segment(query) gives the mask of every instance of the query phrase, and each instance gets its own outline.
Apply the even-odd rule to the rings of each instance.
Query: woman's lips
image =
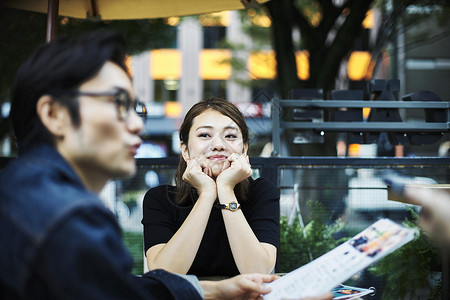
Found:
[[[210,160],[223,160],[227,159],[227,157],[223,155],[214,155],[207,158]]]

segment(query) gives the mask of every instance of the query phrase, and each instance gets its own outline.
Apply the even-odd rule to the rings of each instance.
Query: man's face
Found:
[[[82,179],[90,183],[98,180],[103,183],[112,178],[125,178],[133,175],[136,171],[134,156],[142,141],[138,135],[143,127],[143,122],[131,107],[127,119],[120,119],[116,104],[111,96],[78,96],[81,125],[78,129],[71,126],[61,142],[57,144],[58,149],[74,168]],[[79,89],[80,93],[98,93],[109,92],[121,89],[129,93],[130,97],[135,98],[131,82],[127,74],[114,63],[107,62],[99,72],[97,76],[81,85]]]

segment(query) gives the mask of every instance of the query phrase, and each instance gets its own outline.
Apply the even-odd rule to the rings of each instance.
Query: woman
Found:
[[[252,173],[247,154],[249,138],[247,125],[240,111],[232,104],[222,99],[212,98],[196,104],[189,110],[180,128],[181,152],[179,164],[175,176],[176,187],[170,186],[159,186],[148,191],[144,197],[143,216],[145,250],[149,269],[161,268],[173,272],[183,274],[194,274],[198,276],[231,276],[241,273],[269,273],[274,269],[279,238],[279,196],[274,185],[268,181],[261,178],[254,180],[250,177]]]

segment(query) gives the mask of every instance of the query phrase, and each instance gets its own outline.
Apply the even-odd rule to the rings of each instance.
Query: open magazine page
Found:
[[[313,261],[289,273],[269,284],[273,291],[263,297],[267,300],[300,297],[316,296],[332,290],[332,289],[348,279],[356,273],[362,270],[381,258],[397,249],[413,239],[415,234],[417,234],[417,230],[405,227],[395,223],[388,219],[381,219],[376,222],[351,239]]]
[[[348,300],[361,297],[367,295],[374,295],[376,291],[372,288],[367,289],[350,286],[343,285],[339,285],[339,286],[335,288],[331,291],[333,295],[333,300]]]

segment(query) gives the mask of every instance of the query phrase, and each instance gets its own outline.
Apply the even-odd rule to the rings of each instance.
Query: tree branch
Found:
[[[300,81],[297,76],[297,70],[294,45],[292,35],[292,19],[289,14],[285,13],[294,9],[293,4],[293,0],[280,0],[276,1],[270,1],[265,4],[272,19],[272,40],[274,51],[275,49],[277,64],[277,78],[280,95],[286,99],[288,91],[298,86]]]
[[[361,24],[365,17],[368,10],[374,0],[367,0],[361,1],[358,0],[354,1],[348,1],[350,12],[342,25],[338,30],[336,35],[332,43],[329,48],[325,61],[323,63],[323,68],[318,80],[319,84],[324,87],[324,90],[331,90],[334,86],[334,82],[341,60],[349,51],[353,46],[355,39],[360,33],[362,28]]]

